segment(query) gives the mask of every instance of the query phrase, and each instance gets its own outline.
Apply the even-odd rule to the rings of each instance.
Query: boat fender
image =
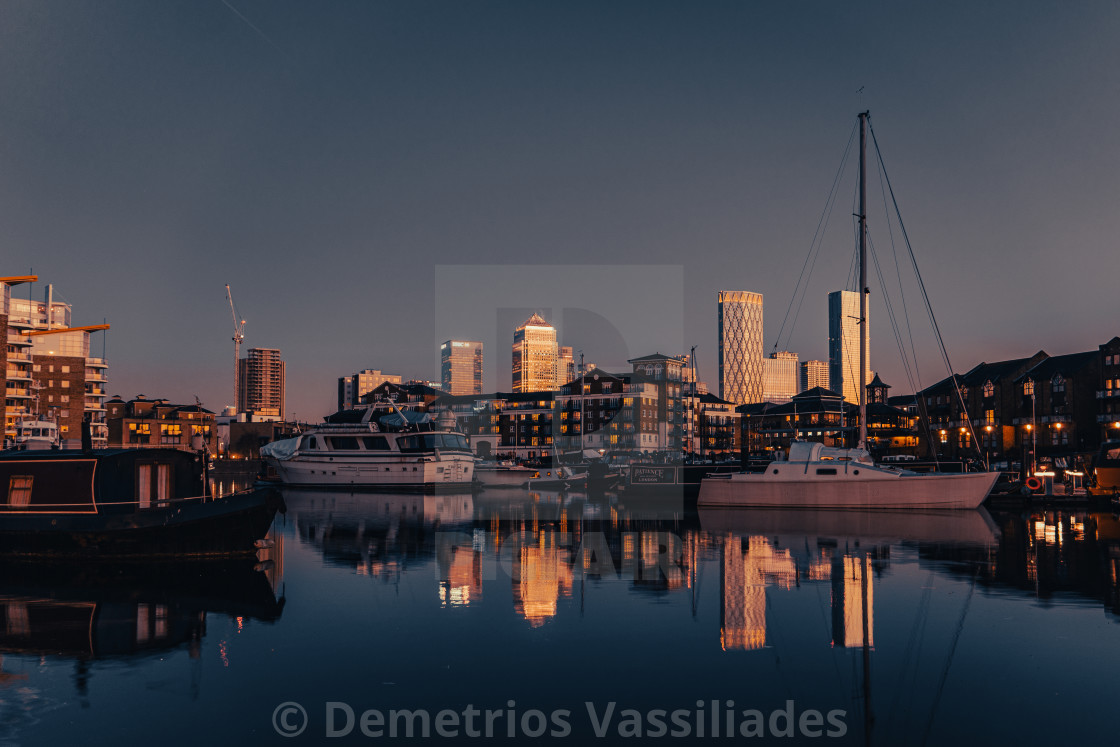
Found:
[[[1032,476],[1026,480],[1026,486],[1033,492],[1042,489],[1042,482],[1037,476]]]

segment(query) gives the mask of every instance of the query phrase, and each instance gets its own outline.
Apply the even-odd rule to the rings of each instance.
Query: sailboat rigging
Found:
[[[772,506],[828,508],[889,509],[923,508],[942,509],[976,509],[984,501],[998,477],[998,473],[919,473],[895,467],[875,465],[867,448],[868,295],[867,270],[868,240],[866,190],[866,157],[870,112],[859,113],[859,133],[858,272],[860,359],[858,380],[859,438],[855,448],[831,448],[822,444],[795,440],[791,445],[787,460],[771,462],[763,472],[710,476],[702,480],[698,502],[699,506]],[[923,285],[923,295],[932,318],[932,309]],[[949,361],[938,332],[942,356]]]

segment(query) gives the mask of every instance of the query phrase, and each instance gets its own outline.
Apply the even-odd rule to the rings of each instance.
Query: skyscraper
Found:
[[[402,383],[402,375],[385,374],[380,369],[364,369],[356,373],[338,379],[338,409],[342,410],[355,408],[360,403],[363,396],[381,384],[387,382],[398,385]]]
[[[576,364],[574,360],[573,348],[568,346],[559,347],[556,388],[558,391],[562,386],[575,379],[578,374],[576,370]]]
[[[820,387],[826,389],[830,389],[829,375],[829,367],[827,362],[816,360],[810,360],[801,363],[801,376],[800,385],[801,391],[807,391],[813,388]]]
[[[763,359],[763,401],[779,403],[789,402],[799,391],[798,384],[798,355],[788,351],[778,351],[771,354],[769,358]]]
[[[483,390],[483,343],[478,341],[449,340],[441,344],[441,380],[443,392],[453,395],[481,394]]]
[[[763,295],[757,293],[741,291],[719,291],[718,296],[719,338],[719,378],[720,398],[737,404],[761,402],[763,393]]]
[[[515,330],[512,351],[512,390],[516,393],[521,392],[552,391],[556,387],[558,354],[556,330],[541,317],[535,313]]]
[[[860,300],[857,291],[834,291],[828,295],[829,321],[829,369],[830,389],[852,403],[859,403],[860,334],[869,335],[869,322],[860,325]],[[868,345],[868,354],[865,369],[865,382],[871,382],[870,350]]]
[[[238,370],[240,384],[238,412],[249,412],[261,419],[282,419],[284,415],[285,383],[285,366],[278,349],[250,348],[246,357],[240,360]]]

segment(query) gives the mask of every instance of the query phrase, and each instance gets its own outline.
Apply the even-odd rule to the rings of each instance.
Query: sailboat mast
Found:
[[[866,243],[867,228],[866,222],[866,133],[869,111],[859,113],[860,135],[859,193],[859,242],[860,350],[858,398],[860,411],[859,417],[860,423],[858,448],[867,449],[867,428],[866,375],[868,364],[868,347],[869,327],[867,323],[868,315],[868,301]]]

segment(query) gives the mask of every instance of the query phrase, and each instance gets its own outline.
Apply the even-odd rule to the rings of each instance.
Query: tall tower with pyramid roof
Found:
[[[516,393],[540,391],[551,391],[555,389],[557,380],[558,351],[556,329],[539,315],[535,313],[515,330],[512,351],[512,391]]]

